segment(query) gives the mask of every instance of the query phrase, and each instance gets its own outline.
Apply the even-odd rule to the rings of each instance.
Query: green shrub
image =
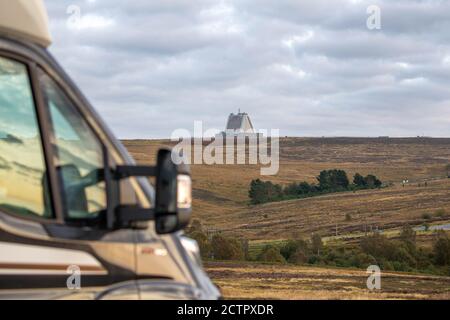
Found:
[[[323,244],[322,239],[320,235],[316,233],[313,233],[311,237],[311,248],[312,252],[318,255],[320,255],[320,252],[323,246]]]
[[[416,250],[416,233],[413,228],[408,225],[404,225],[402,229],[400,235],[400,239],[404,244],[408,246],[408,251],[413,254]]]
[[[446,213],[445,209],[439,209],[435,211],[434,215],[437,217],[445,217],[446,215]]]
[[[197,219],[193,219],[190,224],[188,228],[186,230],[186,235],[191,238],[197,241],[200,251],[202,257],[204,258],[208,258],[211,256],[212,250],[211,244],[209,240],[207,235],[203,232],[203,227],[201,221]]]
[[[361,189],[374,188],[378,188],[382,186],[382,182],[374,175],[370,174],[365,177],[364,177],[358,173],[356,173],[353,178],[353,182],[355,186]]]
[[[319,185],[320,190],[335,191],[335,190],[346,189],[349,185],[349,181],[346,172],[343,170],[334,169],[332,170],[322,170],[317,178]]]
[[[311,185],[307,182],[303,181],[304,182],[296,183],[292,183],[285,187],[283,191],[285,195],[298,196],[304,195],[315,192],[317,191],[315,186]]]
[[[360,242],[360,246],[363,252],[374,257],[378,260],[386,259],[387,260],[393,260],[392,258],[394,257],[396,248],[394,242],[388,239],[384,236],[379,234],[370,235],[362,238]]]
[[[390,257],[390,260],[397,261],[402,263],[408,266],[415,267],[416,265],[416,260],[409,250],[408,251],[408,247],[405,245],[400,245],[396,246],[392,257]]]
[[[244,260],[244,251],[241,243],[239,240],[232,238],[228,238],[221,235],[216,235],[211,239],[212,254],[214,259],[223,260]]]
[[[355,186],[363,188],[366,187],[366,182],[363,176],[358,173],[354,174],[353,183]]]
[[[283,194],[282,187],[269,181],[262,181],[259,179],[255,179],[257,180],[252,180],[250,184],[249,195],[252,204],[260,204],[268,202],[280,200]]]
[[[285,263],[286,262],[285,258],[281,255],[280,251],[276,246],[268,245],[264,247],[262,251],[259,255],[257,259],[258,259],[258,261],[266,262],[270,262]]]
[[[309,247],[307,242],[303,240],[289,240],[282,246],[281,246],[280,250],[281,256],[282,254],[285,259],[286,260],[295,263],[297,259],[293,256],[297,253],[297,251],[304,253],[301,255],[307,256],[308,254],[308,249]]]
[[[323,264],[323,259],[318,255],[314,255],[314,254],[308,257],[308,263],[311,264]]]
[[[433,246],[433,251],[436,265],[450,265],[450,239],[447,234],[443,231],[439,231],[436,236],[436,239]]]
[[[408,271],[409,269],[407,265],[408,264],[406,264],[402,262],[397,261],[393,261],[392,264],[394,272],[395,271]]]
[[[351,260],[351,266],[357,267],[360,268],[366,268],[371,265],[377,264],[377,260],[372,256],[361,252],[362,253],[355,254],[357,253],[354,254],[352,259]]]
[[[376,176],[368,174],[365,178],[364,177],[366,187],[369,188],[377,188],[381,187],[382,183]]]
[[[345,170],[331,169],[333,170],[322,170],[317,178],[318,185],[309,183],[305,181],[299,183],[294,182],[284,187],[278,184],[275,184],[269,181],[263,181],[259,179],[251,180],[248,193],[251,204],[261,204],[276,201],[314,196],[329,193],[371,188],[376,188],[381,187],[382,183],[376,176],[370,174],[364,177],[357,173],[354,177],[352,185],[350,183]]]
[[[188,234],[189,237],[197,241],[200,251],[201,255],[203,258],[207,258],[211,257],[212,251],[212,247],[210,242],[206,234],[201,231],[195,231],[193,232]]]
[[[390,261],[385,261],[387,260],[380,262],[380,268],[383,270],[390,271],[394,271],[394,267]]]
[[[284,260],[289,260],[292,255],[294,254],[297,249],[297,241],[293,240],[288,240],[287,242],[283,244],[280,248],[280,254],[286,259]]]
[[[430,214],[428,213],[424,213],[421,215],[422,219],[427,220],[431,219],[432,218]]]
[[[299,264],[303,264],[307,262],[308,260],[308,253],[301,248],[299,248],[290,256],[289,261],[291,263]]]
[[[310,251],[308,242],[307,242],[303,240],[297,240],[296,242],[296,246],[295,250],[288,259],[288,261],[294,263],[299,264],[303,264],[307,262]]]

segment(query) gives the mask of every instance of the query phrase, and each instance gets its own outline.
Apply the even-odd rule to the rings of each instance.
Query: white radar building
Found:
[[[255,130],[248,114],[239,110],[237,114],[231,113],[228,118],[225,130],[220,134],[223,136],[231,136],[235,137],[240,136],[259,136]]]

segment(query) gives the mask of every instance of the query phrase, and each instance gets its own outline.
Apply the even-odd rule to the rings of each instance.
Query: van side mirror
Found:
[[[154,208],[148,209],[140,208],[135,206],[119,207],[115,210],[116,224],[123,226],[131,224],[135,221],[143,221],[154,220],[157,234],[165,234],[174,232],[180,230],[188,225],[191,215],[192,199],[191,180],[189,166],[182,164],[176,165],[172,159],[172,152],[167,149],[159,149],[157,157],[157,163],[156,167],[148,166],[117,166],[114,177],[118,180],[128,177],[135,176],[156,176],[155,204]]]
[[[172,151],[165,149],[159,149],[157,158],[156,187],[155,212],[155,226],[157,233],[161,234],[170,233],[181,229],[189,223],[192,199],[191,192],[191,179],[189,169],[186,165],[176,165],[172,160]]]

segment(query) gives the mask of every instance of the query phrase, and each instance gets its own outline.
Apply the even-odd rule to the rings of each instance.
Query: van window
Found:
[[[102,178],[104,157],[102,145],[89,126],[73,104],[55,82],[41,70],[40,72],[40,81],[50,116],[55,138],[54,142],[56,157],[56,167],[62,183],[62,193],[68,218],[75,219],[86,219],[98,217],[101,212],[106,209],[106,195],[105,184]]]
[[[40,133],[32,94],[27,69],[24,64],[8,59],[0,57],[0,210],[27,216],[37,216],[47,218],[53,217],[50,203],[49,190],[47,185],[46,170]]]

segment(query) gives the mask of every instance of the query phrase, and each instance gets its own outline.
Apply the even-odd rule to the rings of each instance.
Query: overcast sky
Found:
[[[166,138],[177,128],[193,129],[193,120],[202,120],[205,127],[223,129],[229,112],[248,112],[256,128],[279,128],[281,136],[418,136],[450,136],[450,1],[434,1],[294,0],[290,1],[266,0],[206,1],[148,0],[46,0],[54,42],[50,49],[114,131],[119,138]],[[373,3],[381,8],[381,29],[368,30],[366,8]]]

